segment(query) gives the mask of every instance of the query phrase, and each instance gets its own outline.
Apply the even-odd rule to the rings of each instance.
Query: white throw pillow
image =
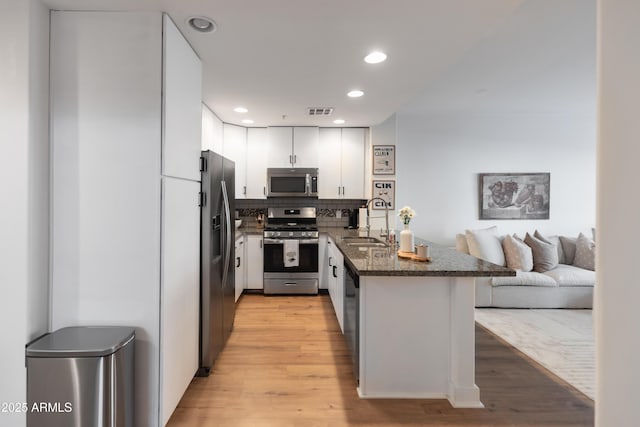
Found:
[[[486,229],[474,230],[466,230],[466,237],[470,255],[501,266],[505,266],[506,264],[501,242],[497,234],[497,227],[494,226]]]
[[[595,242],[584,235],[581,232],[576,240],[576,250],[573,265],[577,267],[583,268],[588,270],[595,271]]]
[[[507,235],[502,242],[507,267],[517,270],[527,272],[531,271],[533,268],[533,258],[532,249],[516,236]]]

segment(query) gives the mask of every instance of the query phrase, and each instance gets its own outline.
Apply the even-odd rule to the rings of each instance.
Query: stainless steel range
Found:
[[[319,261],[318,254],[319,242],[315,207],[304,207],[302,208],[269,208],[264,234],[264,294],[318,294],[319,271],[318,267]]]

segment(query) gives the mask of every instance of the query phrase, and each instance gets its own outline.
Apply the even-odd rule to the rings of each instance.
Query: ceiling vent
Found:
[[[330,116],[332,113],[334,109],[330,107],[309,107],[308,110],[308,115],[311,116]]]

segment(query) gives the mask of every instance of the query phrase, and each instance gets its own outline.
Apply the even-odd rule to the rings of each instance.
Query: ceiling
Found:
[[[282,125],[334,126],[333,119],[345,119],[345,126],[370,126],[380,123],[397,111],[406,114],[595,114],[596,0],[182,0],[41,0],[50,8],[64,10],[154,10],[168,12],[203,61],[203,101],[225,122],[240,124],[245,117],[254,120],[253,126]],[[188,27],[185,20],[194,14],[211,17],[219,27],[212,33],[198,33]],[[387,61],[372,66],[362,60],[372,49],[387,52]],[[309,117],[307,107],[334,107],[331,117]],[[348,98],[346,92],[359,88],[366,93],[361,98]],[[232,111],[235,106],[245,106],[250,112],[243,114]]]

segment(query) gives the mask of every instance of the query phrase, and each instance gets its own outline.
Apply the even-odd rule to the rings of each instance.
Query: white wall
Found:
[[[398,113],[397,118],[397,177],[396,206],[410,205],[419,213],[410,226],[417,235],[442,244],[453,245],[456,234],[468,228],[484,228],[496,224],[501,233],[523,233],[537,229],[542,233],[574,235],[595,225],[595,116],[498,115],[484,116],[415,116]],[[550,219],[533,221],[517,220],[479,220],[478,197],[478,174],[492,172],[551,172]]]
[[[48,110],[48,10],[37,0],[4,0],[0,21],[0,120],[0,198],[3,208],[0,212],[0,293],[0,323],[2,330],[2,349],[0,356],[0,402],[24,402],[26,398],[26,373],[24,363],[24,346],[28,342],[48,330],[48,280],[49,244],[48,239],[49,197]],[[0,426],[25,426],[25,415],[1,413]]]
[[[595,291],[596,379],[596,426],[640,426],[637,394],[640,381],[640,337],[637,326],[640,322],[638,303],[640,299],[640,285],[638,277],[638,241],[640,237],[640,193],[634,187],[640,175],[638,164],[640,158],[638,104],[640,98],[638,41],[640,37],[640,2],[624,0],[600,0],[598,4],[599,24],[598,32],[599,46],[598,58],[599,74],[598,187],[597,285]]]

